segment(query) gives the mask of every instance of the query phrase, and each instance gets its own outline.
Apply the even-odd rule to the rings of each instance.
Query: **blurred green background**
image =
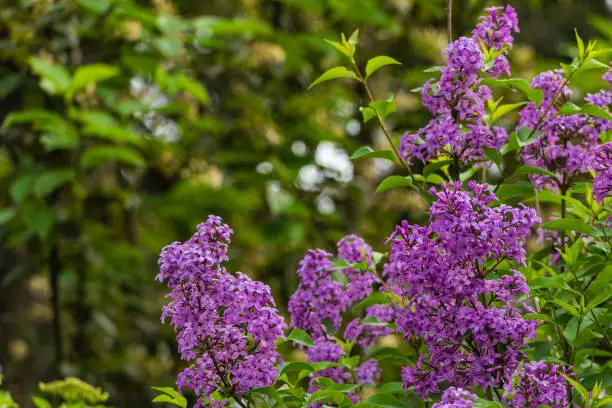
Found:
[[[327,68],[340,64],[343,58],[323,41],[360,28],[359,62],[383,53],[402,61],[402,67],[385,68],[374,76],[371,85],[377,99],[394,92],[398,111],[388,123],[397,135],[420,126],[429,118],[417,94],[410,92],[430,76],[422,69],[442,62],[441,53],[447,43],[445,0],[0,0],[0,359],[6,386],[24,405],[39,381],[74,375],[110,391],[115,407],[150,407],[151,385],[171,385],[180,366],[171,330],[159,323],[160,308],[164,301],[164,286],[154,281],[160,248],[176,240],[185,240],[210,213],[222,216],[235,232],[229,265],[271,285],[282,312],[296,284],[295,270],[307,247],[331,248],[346,233],[358,233],[379,249],[399,219],[423,220],[426,201],[405,189],[374,195],[376,184],[394,170],[382,159],[351,162],[348,157],[359,145],[386,148],[384,137],[373,124],[362,125],[358,108],[366,96],[358,85],[337,80],[307,91],[308,84]],[[527,0],[511,2],[519,13],[521,31],[510,57],[515,74],[528,78],[574,55],[574,26],[584,38],[612,39],[611,2],[602,0]],[[500,2],[454,0],[453,35],[468,34],[484,7]],[[577,82],[583,92],[597,85],[594,76],[585,75]]]

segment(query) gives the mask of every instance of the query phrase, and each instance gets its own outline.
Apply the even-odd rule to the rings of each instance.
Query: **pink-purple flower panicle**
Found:
[[[612,143],[608,143],[600,146],[596,152],[595,151],[594,168],[596,175],[593,184],[593,196],[598,203],[602,204],[605,198],[612,197]]]
[[[516,13],[511,6],[504,8],[488,8],[489,15],[485,16],[475,29],[472,37],[462,37],[449,44],[444,54],[447,58],[447,64],[441,68],[441,76],[439,81],[430,80],[422,87],[422,102],[434,116],[427,125],[415,133],[408,132],[402,137],[399,150],[405,160],[417,159],[425,162],[442,156],[465,163],[485,158],[485,148],[499,149],[508,138],[506,130],[498,126],[490,126],[485,123],[485,101],[491,97],[491,89],[480,84],[480,72],[486,68],[484,55],[481,48],[483,46],[498,53],[488,72],[493,78],[510,71],[505,54],[513,42],[513,33],[519,32]]]
[[[441,401],[437,403],[433,404],[432,408],[472,408],[477,398],[477,396],[469,391],[459,388],[451,387],[443,392]]]
[[[168,320],[177,332],[178,349],[183,360],[192,361],[191,365],[178,375],[177,383],[180,389],[192,389],[199,398],[197,406],[205,404],[213,391],[219,390],[233,397],[239,397],[251,389],[268,386],[274,382],[278,372],[277,367],[282,361],[275,344],[286,326],[276,307],[268,286],[241,273],[229,274],[222,263],[228,260],[227,253],[232,231],[219,217],[210,216],[206,222],[199,225],[196,234],[183,244],[176,242],[163,249],[159,260],[160,270],[157,279],[168,284],[170,303],[163,308],[162,320]],[[211,399],[209,403],[219,406],[220,402]]]
[[[563,371],[562,367],[555,365],[549,365],[543,361],[533,361],[522,365],[513,375],[512,381],[509,381],[504,388],[504,401],[512,408],[536,408],[546,404],[552,408],[563,408],[568,406],[567,383],[565,379],[559,374]]]
[[[374,291],[374,286],[380,282],[375,274],[369,271],[372,267],[372,248],[361,238],[355,235],[348,235],[338,242],[338,257],[351,265],[360,264],[360,267],[346,267],[333,269],[332,254],[320,249],[308,251],[303,259],[297,272],[300,282],[297,290],[292,296],[289,303],[289,310],[291,318],[291,325],[307,332],[314,340],[315,346],[306,349],[307,361],[312,362],[339,362],[345,353],[335,340],[335,336],[348,341],[353,341],[366,352],[380,338],[393,332],[389,327],[361,324],[361,317],[356,318],[347,324],[341,336],[340,331],[345,315],[351,311],[351,306],[362,300]],[[361,385],[375,380],[380,376],[376,360],[367,360],[356,368],[357,379]],[[339,383],[351,381],[351,373],[343,367],[330,367],[316,373],[311,380],[311,392],[316,389],[313,385],[315,377],[327,377]],[[392,307],[385,305],[374,305],[365,309],[365,317],[376,317],[382,322],[392,322],[395,312]],[[352,400],[358,400],[355,394],[350,394]]]
[[[416,335],[427,345],[428,351],[421,355],[413,367],[405,367],[403,371],[404,385],[422,396],[438,391],[440,383],[447,382],[457,387],[499,387],[525,357],[526,341],[535,337],[536,321],[524,319],[523,313],[533,311],[522,299],[529,293],[524,278],[516,271],[496,279],[490,279],[498,264],[504,261],[525,262],[524,243],[536,223],[540,222],[533,209],[525,207],[515,208],[505,205],[491,206],[496,197],[487,191],[486,186],[470,182],[471,194],[461,190],[461,183],[455,182],[442,186],[441,191],[430,190],[437,199],[430,208],[430,225],[425,227],[410,225],[404,221],[393,234],[389,260],[397,274],[407,305],[397,318],[397,331],[409,339]]]
[[[525,147],[522,152],[522,159],[526,165],[539,167],[555,173],[555,180],[547,175],[530,175],[530,179],[537,188],[567,189],[581,176],[597,165],[597,154],[602,132],[612,129],[612,121],[584,114],[558,115],[559,108],[569,99],[571,92],[561,70],[543,72],[534,78],[531,84],[533,88],[542,90],[544,97],[542,104],[538,107],[533,103],[529,103],[520,113],[520,121],[516,129],[526,126],[536,137],[535,142]],[[611,91],[601,91],[600,93],[587,95],[586,101],[602,108],[608,107],[612,97]]]

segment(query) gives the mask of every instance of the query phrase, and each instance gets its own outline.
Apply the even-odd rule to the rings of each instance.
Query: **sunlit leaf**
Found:
[[[371,59],[367,62],[365,72],[366,72],[365,79],[369,78],[372,74],[382,67],[390,65],[401,65],[401,63],[395,59],[387,56],[378,56]]]
[[[333,79],[342,78],[347,78],[358,79],[357,75],[352,71],[351,71],[346,68],[341,66],[337,66],[328,70],[316,79],[308,88],[309,89],[319,84]]]

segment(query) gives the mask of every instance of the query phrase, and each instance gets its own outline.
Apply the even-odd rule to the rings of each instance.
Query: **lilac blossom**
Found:
[[[442,186],[441,191],[431,190],[436,199],[430,209],[430,226],[409,225],[406,221],[398,226],[391,239],[392,245],[389,262],[400,283],[408,306],[397,317],[398,332],[408,339],[417,336],[427,345],[428,351],[420,356],[415,365],[403,369],[403,382],[406,387],[414,387],[415,393],[424,396],[439,390],[439,384],[445,381],[456,387],[500,387],[525,357],[526,340],[534,338],[537,322],[523,318],[523,313],[533,311],[522,299],[529,294],[524,277],[517,272],[492,280],[488,278],[500,262],[507,261],[525,263],[524,243],[536,223],[540,222],[533,209],[523,206],[516,208],[505,205],[491,206],[496,199],[484,186],[470,182],[471,195],[461,189],[461,183],[453,182]]]
[[[437,403],[433,404],[432,408],[471,408],[474,406],[474,402],[477,398],[475,395],[468,391],[460,388],[450,387],[444,391],[441,401]]]
[[[170,303],[163,308],[162,321],[168,320],[177,332],[178,349],[182,359],[193,363],[178,375],[177,383],[180,389],[192,389],[199,398],[196,406],[203,405],[213,391],[219,390],[236,399],[251,389],[268,386],[274,382],[278,372],[276,366],[283,362],[274,345],[286,326],[276,307],[268,286],[241,273],[231,274],[221,264],[228,260],[227,253],[232,231],[219,217],[210,216],[206,222],[199,225],[196,233],[184,243],[176,242],[164,248],[160,256],[160,271],[156,278],[168,285]],[[224,406],[219,402],[209,401],[214,406]]]
[[[300,282],[297,290],[291,298],[289,304],[289,311],[291,318],[291,325],[309,333],[315,342],[315,346],[305,349],[308,362],[339,362],[345,353],[335,340],[335,336],[351,341],[360,346],[365,352],[380,338],[393,332],[389,327],[368,325],[361,323],[361,316],[354,319],[339,333],[345,314],[351,310],[351,306],[360,301],[373,292],[374,286],[380,282],[375,274],[369,271],[372,267],[372,248],[361,238],[355,235],[348,235],[338,242],[338,257],[353,266],[348,266],[333,270],[332,254],[320,249],[308,251],[303,259],[297,272]],[[339,383],[352,381],[352,375],[346,368],[339,366],[326,368],[312,375],[310,391],[315,391],[314,380],[318,377],[327,377]],[[379,376],[376,360],[365,360],[356,370],[358,384],[374,382]],[[365,317],[376,317],[383,322],[393,321],[395,310],[391,307],[384,305],[375,305],[365,308]],[[355,394],[349,396],[355,401],[359,399]]]
[[[593,196],[598,203],[602,204],[605,198],[612,196],[612,143],[608,143],[600,146],[595,154],[594,169],[597,173],[593,182]]]
[[[543,168],[555,173],[555,178],[545,175],[530,175],[530,179],[535,186],[540,189],[547,188],[566,190],[581,175],[587,173],[595,161],[602,132],[612,129],[612,122],[585,114],[558,115],[558,108],[569,99],[571,92],[561,70],[555,70],[542,73],[534,78],[531,84],[533,88],[542,90],[544,97],[539,108],[533,103],[529,103],[520,113],[521,118],[517,128],[526,127],[534,134],[538,135],[533,143],[524,148],[521,155],[525,164]],[[612,94],[608,91],[603,91],[599,93],[587,95],[586,101],[603,108],[612,100]]]
[[[427,125],[415,133],[407,132],[401,139],[399,151],[405,160],[417,159],[425,162],[441,156],[457,161],[463,164],[485,158],[485,148],[499,149],[508,138],[506,130],[498,126],[489,126],[485,121],[485,101],[491,98],[491,89],[480,84],[479,73],[486,68],[481,45],[493,51],[496,56],[487,72],[494,77],[510,72],[505,54],[513,42],[513,33],[518,32],[518,23],[516,13],[511,6],[504,8],[491,8],[474,30],[472,38],[462,37],[449,44],[444,54],[447,58],[447,64],[441,68],[441,78],[436,82],[429,80],[421,90],[423,104],[434,116]]]
[[[472,32],[473,39],[477,42],[481,43],[491,51],[504,52],[507,48],[511,48],[514,40],[513,33],[520,32],[518,25],[518,17],[514,9],[509,4],[505,7],[493,7],[485,9],[489,14],[481,17],[479,23]],[[503,73],[510,75],[510,67],[506,57],[503,53],[496,57],[489,72],[493,77],[497,77]]]
[[[562,408],[568,406],[567,386],[567,382],[559,373],[564,372],[560,366],[554,365],[549,366],[543,361],[537,362],[533,361],[523,365],[513,374],[513,378],[511,382],[507,382],[504,388],[504,401],[512,408],[536,408],[542,405],[547,405],[553,408]]]

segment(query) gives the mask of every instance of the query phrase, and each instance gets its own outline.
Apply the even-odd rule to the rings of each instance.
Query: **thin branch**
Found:
[[[447,26],[449,38],[449,43],[453,42],[452,29],[452,0],[448,0],[447,3]]]

